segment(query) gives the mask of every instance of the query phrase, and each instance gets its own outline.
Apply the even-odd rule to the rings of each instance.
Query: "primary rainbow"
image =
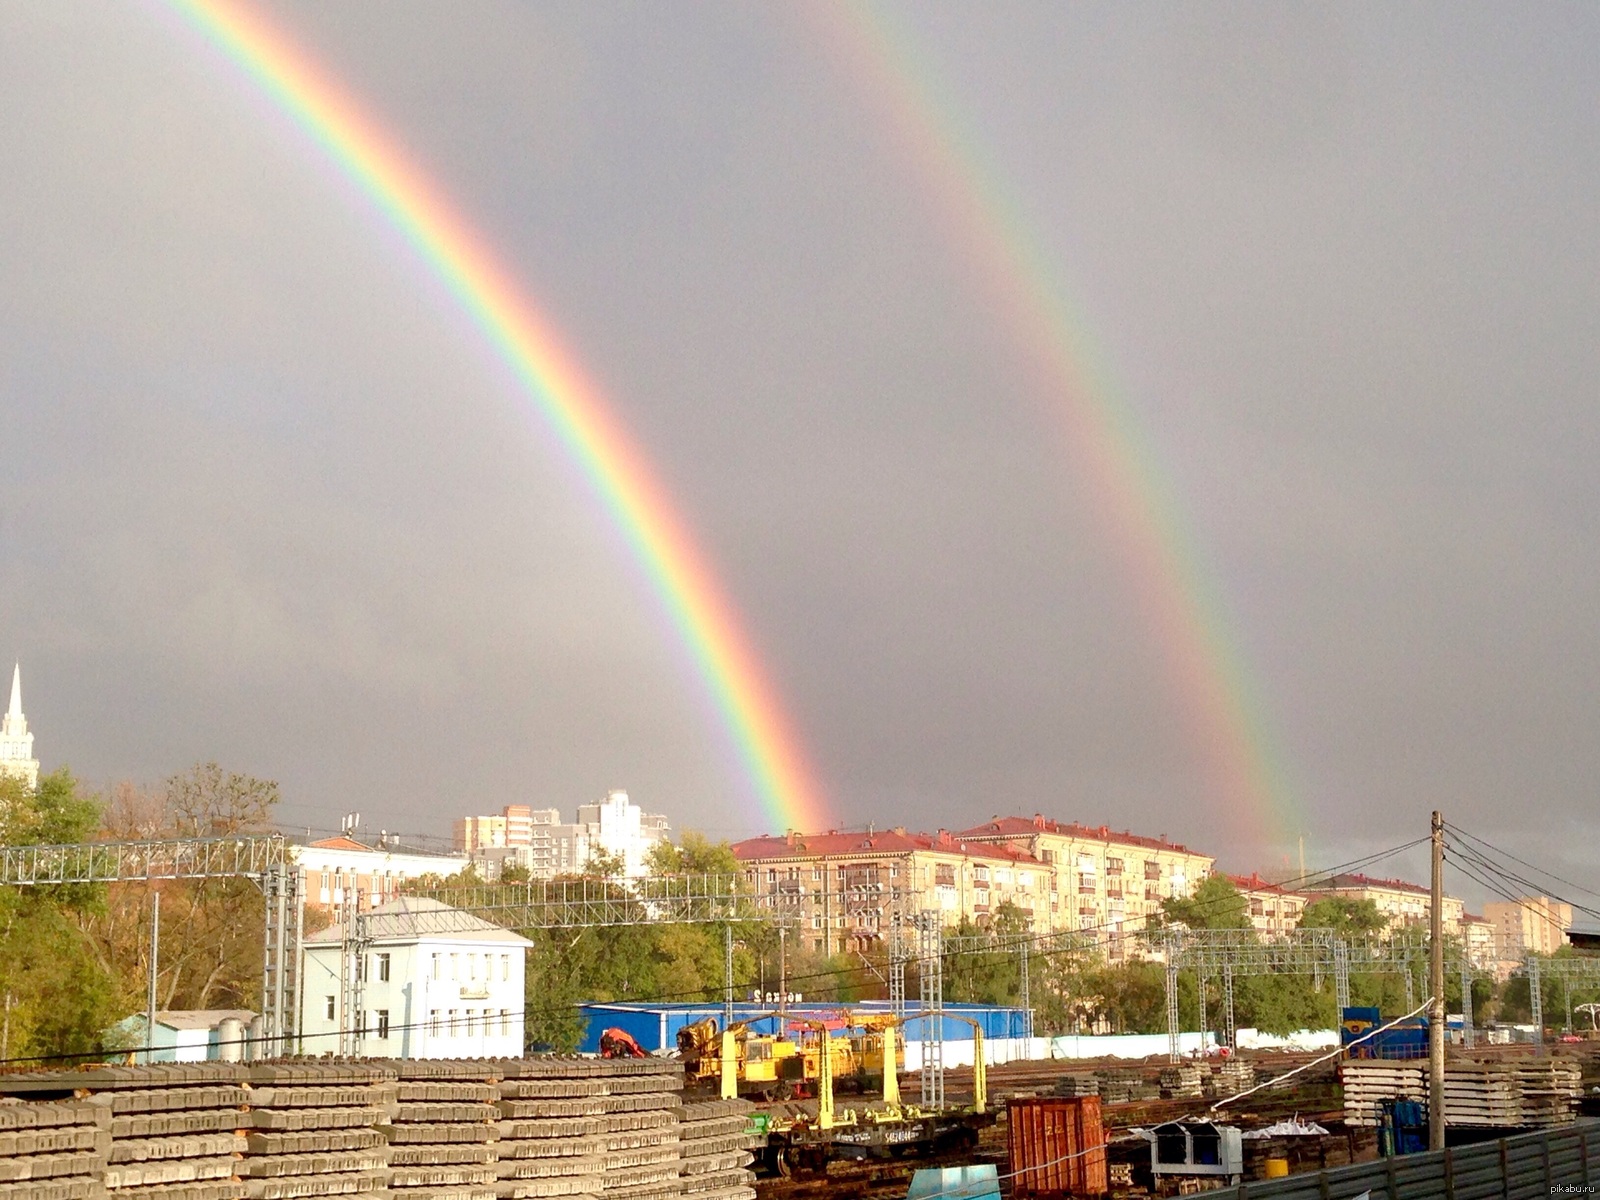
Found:
[[[828,813],[786,717],[721,587],[639,451],[550,326],[444,196],[306,56],[251,9],[230,0],[170,0],[171,5],[325,151],[432,269],[514,372],[529,399],[579,466],[623,533],[698,666],[754,786],[769,823],[778,829],[827,827]]]
[[[985,279],[998,319],[1061,397],[1060,411],[1075,455],[1087,471],[1104,520],[1126,560],[1136,590],[1170,662],[1193,738],[1209,764],[1214,789],[1232,809],[1240,834],[1285,848],[1303,824],[1236,636],[1231,635],[1224,604],[1135,410],[1119,392],[1090,342],[1088,321],[1070,305],[1049,268],[1050,260],[1002,184],[936,85],[909,31],[894,25],[880,6],[863,2],[810,5],[802,11],[884,113],[943,209],[952,234]]]

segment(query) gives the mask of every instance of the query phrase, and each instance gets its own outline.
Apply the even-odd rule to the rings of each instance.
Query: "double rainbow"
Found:
[[[648,575],[672,623],[689,649],[742,760],[770,826],[809,829],[827,825],[827,810],[789,723],[727,598],[641,453],[549,324],[434,183],[411,164],[347,96],[300,51],[251,9],[228,0],[171,0],[172,6],[294,122],[363,193],[436,275],[514,373],[527,398],[583,472]]]

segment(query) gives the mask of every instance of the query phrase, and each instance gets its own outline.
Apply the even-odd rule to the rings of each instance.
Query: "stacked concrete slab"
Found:
[[[244,1139],[247,1156],[240,1168],[244,1189],[236,1194],[255,1200],[299,1200],[304,1197],[384,1197],[390,1180],[389,1146],[381,1126],[390,1119],[396,1105],[395,1073],[389,1066],[367,1062],[320,1062],[314,1059],[252,1064],[248,1069],[249,1130]]]
[[[679,1110],[678,1145],[679,1195],[697,1200],[754,1200],[754,1174],[748,1169],[751,1162],[749,1125],[752,1105],[745,1100],[731,1099],[684,1104]]]
[[[679,1195],[678,1136],[681,1070],[675,1063],[652,1059],[614,1061],[553,1057],[505,1062],[498,1106],[501,1112],[497,1196],[509,1200],[551,1197],[592,1197],[607,1200],[672,1200]]]
[[[394,1064],[399,1077],[397,1103],[385,1131],[390,1141],[393,1200],[495,1200],[499,1108],[497,1079],[503,1068],[495,1061],[401,1061]]]
[[[0,1103],[0,1197],[4,1200],[98,1200],[105,1195],[102,1180],[111,1144],[111,1112],[107,1105],[73,1101],[29,1103],[12,1100]]]

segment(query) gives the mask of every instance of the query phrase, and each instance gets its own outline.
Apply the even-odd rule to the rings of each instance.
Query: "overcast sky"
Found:
[[[907,35],[898,53],[927,77],[1037,246],[1037,265],[1134,414],[1218,597],[1225,638],[1259,693],[1267,748],[1285,764],[1287,826],[1318,865],[1425,834],[1428,810],[1597,888],[1600,610],[1600,10],[1594,6],[986,5],[888,8]],[[625,544],[474,328],[364,198],[248,84],[155,3],[4,3],[0,26],[0,652],[20,660],[39,758],[95,781],[157,780],[202,759],[281,781],[287,821],[447,834],[449,818],[520,801],[569,809],[617,786],[679,826],[743,836],[764,822],[695,672]],[[1222,791],[1190,721],[1192,700],[1075,452],[1052,380],[1038,369],[861,59],[839,52],[848,15],[764,5],[396,4],[269,7],[268,12],[439,184],[564,336],[648,454],[746,622],[840,823],[962,827],[1010,811],[1169,834],[1244,870],[1282,868],[1299,847],[1269,844],[1245,802]]]

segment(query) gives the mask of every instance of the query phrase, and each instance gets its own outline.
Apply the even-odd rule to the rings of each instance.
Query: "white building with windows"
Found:
[[[345,962],[344,932],[336,926],[305,936],[300,1029],[306,1054],[346,1053],[371,1057],[414,1058],[520,1057],[524,1051],[524,959],[529,940],[434,899],[403,897],[374,908],[368,921],[369,943],[357,961]]]

